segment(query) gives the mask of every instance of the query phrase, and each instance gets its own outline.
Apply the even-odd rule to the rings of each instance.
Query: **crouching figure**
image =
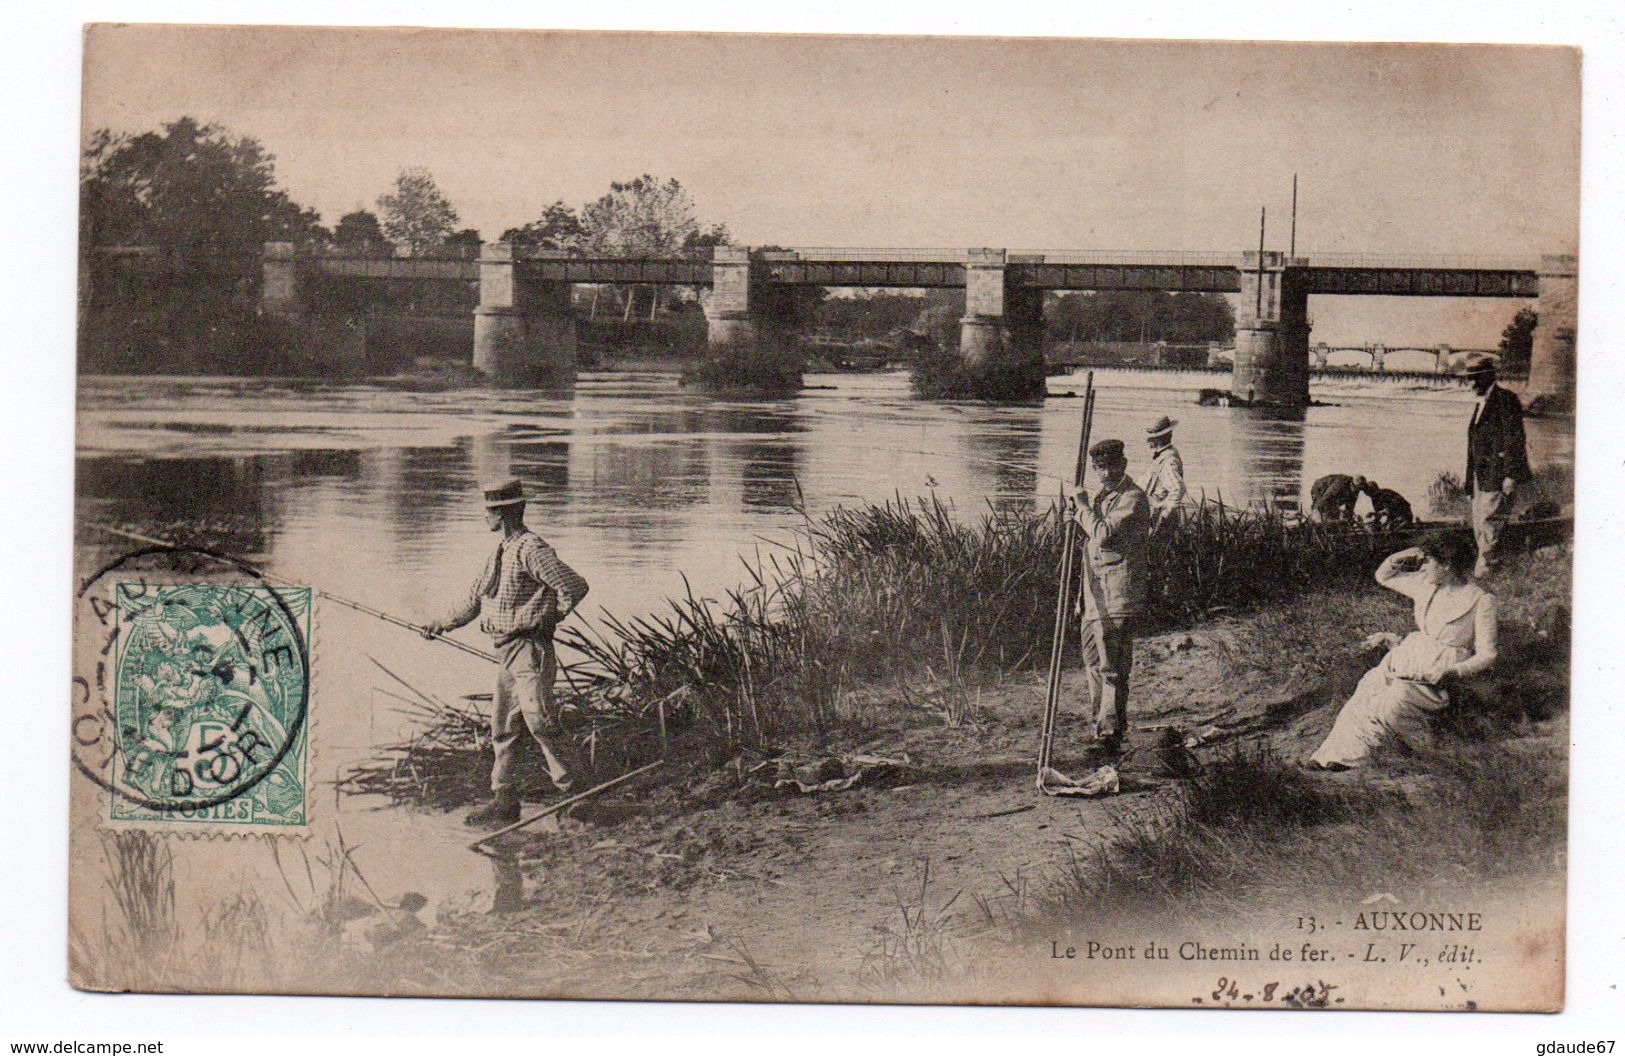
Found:
[[[1461,680],[1482,672],[1495,661],[1497,648],[1497,599],[1471,581],[1476,554],[1471,543],[1463,537],[1442,533],[1426,537],[1418,546],[1388,556],[1376,572],[1377,583],[1413,599],[1417,629],[1400,640],[1397,635],[1379,636],[1392,646],[1382,661],[1364,675],[1353,695],[1343,706],[1328,736],[1307,762],[1310,767],[1344,769],[1362,765],[1376,746],[1393,740],[1415,748],[1429,744],[1431,714],[1449,706],[1451,691]]]

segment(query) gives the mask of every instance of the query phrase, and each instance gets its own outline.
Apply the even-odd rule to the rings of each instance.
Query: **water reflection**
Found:
[[[583,382],[569,400],[544,394],[387,392],[359,386],[310,391],[225,382],[84,383],[78,489],[87,516],[153,526],[222,520],[250,523],[258,534],[244,546],[275,570],[406,610],[432,609],[465,580],[489,544],[476,491],[480,480],[515,474],[533,491],[531,522],[594,582],[589,610],[636,616],[686,588],[713,593],[743,579],[738,562],[764,539],[783,540],[801,524],[800,502],[815,515],[833,506],[936,494],[972,517],[990,501],[1029,509],[1047,505],[1075,459],[1081,403],[1073,399],[1020,409],[919,403],[908,398],[906,378],[870,375],[818,379],[835,387],[776,404],[714,401],[680,391],[670,377],[640,376]],[[1193,405],[1193,395],[1158,377],[1100,373],[1094,438],[1123,438],[1136,480],[1148,471],[1144,426],[1162,413],[1181,420],[1176,433],[1192,494],[1290,511],[1301,507],[1308,482],[1328,472],[1365,473],[1425,507],[1427,487],[1441,470],[1459,471],[1471,399],[1465,392],[1351,386],[1300,416]],[[1531,456],[1537,464],[1571,461],[1574,441],[1564,422],[1529,422]]]
[[[800,446],[799,434],[804,431],[804,424],[793,418],[779,422],[780,436],[755,435],[735,441],[729,457],[741,464],[741,501],[746,510],[785,511],[793,509],[799,504]]]
[[[76,468],[76,488],[83,518],[148,529],[178,523],[229,529],[235,545],[252,550],[247,556],[263,557],[268,539],[282,519],[293,459],[286,455],[265,456],[151,460],[103,456],[80,458]]]
[[[1240,488],[1223,496],[1226,502],[1249,507],[1260,507],[1288,514],[1299,512],[1303,485],[1305,446],[1305,412],[1272,408],[1230,408],[1237,421],[1231,431],[1233,467],[1230,475]]]
[[[1043,411],[1036,408],[1021,408],[973,422],[963,434],[961,446],[966,456],[967,475],[974,489],[999,507],[1032,512],[1040,501],[1034,470],[1040,463],[1039,457],[1044,431]],[[1049,502],[1050,493],[1042,501]]]

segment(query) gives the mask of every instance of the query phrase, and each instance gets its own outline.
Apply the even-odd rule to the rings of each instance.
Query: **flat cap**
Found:
[[[1089,456],[1091,460],[1103,463],[1125,461],[1124,444],[1120,439],[1104,439],[1093,444],[1089,449]]]

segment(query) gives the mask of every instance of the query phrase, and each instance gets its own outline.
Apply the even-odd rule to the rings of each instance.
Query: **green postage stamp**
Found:
[[[113,606],[117,613],[113,669],[112,748],[106,771],[112,822],[155,822],[176,826],[240,827],[245,831],[303,828],[307,824],[309,656],[312,605],[311,590],[236,583],[160,585],[140,580],[113,583]]]

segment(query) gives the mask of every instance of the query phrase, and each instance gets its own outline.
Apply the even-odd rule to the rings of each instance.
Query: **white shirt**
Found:
[[[1475,409],[1470,423],[1470,427],[1476,424],[1484,411],[1488,397],[1497,388],[1496,384],[1492,383],[1492,385],[1481,395],[1476,398],[1475,405]]]

